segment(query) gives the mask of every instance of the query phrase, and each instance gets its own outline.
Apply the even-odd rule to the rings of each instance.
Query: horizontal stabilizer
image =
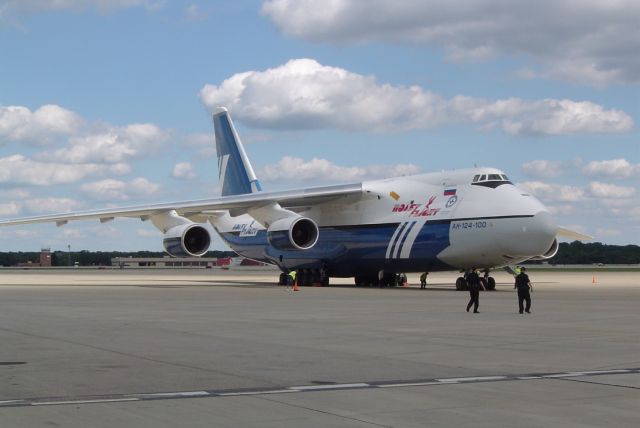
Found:
[[[556,234],[561,237],[572,239],[580,241],[588,241],[593,240],[593,237],[589,235],[584,234],[571,230],[558,226]]]

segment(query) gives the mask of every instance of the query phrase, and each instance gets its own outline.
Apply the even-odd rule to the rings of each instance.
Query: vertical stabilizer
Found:
[[[224,196],[254,193],[261,190],[260,184],[247,157],[246,153],[234,126],[228,111],[223,107],[218,107],[213,115],[213,119],[218,160],[219,181],[221,184],[221,195]]]

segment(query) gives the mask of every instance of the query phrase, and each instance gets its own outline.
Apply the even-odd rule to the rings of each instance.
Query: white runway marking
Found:
[[[298,386],[290,387],[290,389],[295,390],[302,391],[319,390],[336,389],[355,388],[368,387],[372,385],[365,383],[354,383],[352,384],[336,384],[320,385],[316,385]]]

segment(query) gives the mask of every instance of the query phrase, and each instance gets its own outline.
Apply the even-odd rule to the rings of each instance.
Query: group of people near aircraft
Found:
[[[515,277],[514,289],[517,289],[519,311],[520,315],[524,312],[531,314],[531,294],[532,286],[525,267],[516,267],[516,271],[517,275]],[[479,313],[478,309],[479,305],[479,293],[480,289],[486,290],[486,289],[477,272],[476,268],[474,268],[467,274],[466,279],[470,295],[470,299],[466,308],[468,313],[473,305],[474,313]]]

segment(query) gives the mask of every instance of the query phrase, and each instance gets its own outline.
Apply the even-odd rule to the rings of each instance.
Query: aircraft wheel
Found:
[[[456,281],[456,290],[461,291],[467,290],[467,285],[466,280],[462,277],[458,277]]]
[[[288,276],[286,273],[282,272],[279,277],[279,280],[278,285],[287,285],[288,283]]]
[[[487,290],[491,290],[491,291],[495,290],[496,284],[495,280],[493,277],[489,277],[487,282],[489,283],[486,286]]]

